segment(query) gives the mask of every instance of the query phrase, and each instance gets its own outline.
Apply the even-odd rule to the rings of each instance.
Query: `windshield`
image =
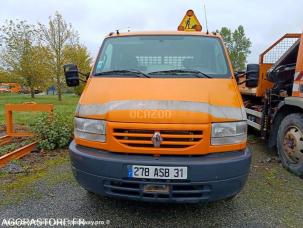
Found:
[[[214,37],[198,36],[181,36],[177,35],[165,36],[149,36],[134,36],[107,38],[104,42],[96,62],[93,75],[102,77],[107,76],[113,77],[114,76],[126,75],[136,77],[140,73],[149,77],[193,77],[198,72],[209,78],[227,78],[231,77],[229,66],[227,63],[225,53],[220,39]],[[135,76],[131,73],[138,74]],[[107,74],[111,72],[115,74]]]

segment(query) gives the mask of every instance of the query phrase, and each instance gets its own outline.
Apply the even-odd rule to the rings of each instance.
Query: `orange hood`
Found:
[[[144,78],[90,78],[84,90],[78,105],[76,115],[80,117],[84,117],[100,119],[104,119],[108,121],[119,122],[150,123],[206,123],[227,121],[242,120],[246,119],[246,117],[235,80],[231,79],[209,79],[193,78],[176,79]]]

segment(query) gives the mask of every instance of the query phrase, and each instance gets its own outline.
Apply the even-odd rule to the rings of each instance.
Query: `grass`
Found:
[[[14,142],[7,144],[2,145],[0,148],[0,156],[1,156],[9,152],[13,151],[26,145],[32,142],[32,141],[28,139],[26,140],[21,141],[17,142]]]
[[[0,206],[3,206],[18,203],[25,199],[33,198],[37,200],[47,193],[45,192],[41,192],[41,190],[37,184],[39,181],[43,180],[42,185],[46,185],[47,189],[42,190],[47,190],[59,183],[75,183],[72,175],[70,169],[62,171],[58,167],[64,166],[70,168],[66,165],[69,163],[69,158],[66,150],[63,154],[53,157],[49,157],[45,162],[36,164],[32,167],[32,171],[29,173],[23,173],[12,175],[8,179],[8,174],[0,176],[0,196],[3,195],[3,200],[0,201]],[[20,160],[16,160],[17,163]],[[56,171],[57,168],[60,171]],[[52,167],[51,171],[49,168]]]
[[[63,101],[59,102],[57,96],[41,95],[36,95],[35,99],[31,99],[30,95],[20,94],[0,94],[0,125],[5,123],[4,109],[4,105],[8,103],[19,103],[30,102],[43,103],[54,104],[55,108],[55,111],[63,113],[72,117],[74,113],[76,105],[78,101],[79,97],[75,95],[69,94],[63,95]],[[34,122],[36,117],[38,117],[41,113],[33,112],[15,112],[14,115],[14,123],[25,125],[28,125]]]
[[[35,184],[38,180],[43,179],[49,187],[56,184],[59,182],[69,182],[74,180],[70,172],[66,172],[52,173],[46,172],[49,166],[59,166],[68,162],[68,152],[53,157],[49,157],[41,164],[32,164],[31,167],[32,171],[13,175],[0,172],[0,199],[3,195],[6,200],[0,200],[0,206],[4,205],[8,205],[26,198],[32,195],[36,198],[40,197],[45,193],[37,191]],[[57,96],[37,95],[35,99],[31,99],[30,95],[18,94],[0,94],[0,125],[5,124],[4,105],[9,103],[18,104],[29,102],[53,104],[56,112],[61,113],[72,118],[74,114],[79,97],[75,95],[69,94],[63,95],[63,100],[59,102]],[[14,112],[14,123],[16,124],[29,126],[42,114],[38,112]],[[20,143],[12,143],[0,147],[0,155],[1,155],[13,150],[21,145]],[[11,176],[12,180],[8,182],[4,181]],[[16,160],[17,164],[22,161]],[[10,194],[13,190],[14,194]]]

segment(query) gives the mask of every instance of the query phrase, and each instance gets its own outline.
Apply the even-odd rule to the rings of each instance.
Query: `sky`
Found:
[[[47,23],[49,17],[57,11],[62,14],[66,21],[72,24],[74,28],[79,32],[81,42],[87,46],[91,55],[95,57],[104,38],[108,33],[117,29],[136,31],[161,30],[176,30],[185,13],[189,9],[193,9],[205,30],[205,24],[204,3],[206,6],[209,31],[214,31],[224,26],[233,29],[237,28],[239,25],[243,25],[246,33],[252,42],[251,53],[248,58],[248,63],[257,63],[259,54],[285,33],[301,33],[303,30],[303,0],[289,0],[285,1],[269,0],[155,0],[0,0],[0,26],[7,20],[14,19],[26,20],[30,23],[42,22],[40,23]]]

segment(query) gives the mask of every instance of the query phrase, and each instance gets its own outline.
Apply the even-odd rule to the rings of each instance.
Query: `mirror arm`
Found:
[[[254,73],[258,73],[258,71],[245,71],[247,72],[237,74],[236,72],[235,77],[237,81],[238,86],[239,85],[243,84],[247,81],[251,81],[250,80],[246,80],[240,83],[239,84],[239,79],[247,75],[247,74]]]
[[[243,74],[239,74],[235,76],[235,77],[239,79],[240,78],[244,77],[246,74],[247,73],[241,73]]]
[[[245,80],[239,83],[236,84],[240,85],[243,84],[249,81],[255,81],[252,79],[248,79],[246,80]]]
[[[239,85],[241,85],[247,82],[247,80],[245,80],[241,82],[236,83]]]
[[[80,74],[86,77],[87,79],[89,77],[90,73],[86,73],[78,72]]]
[[[243,77],[248,74],[253,73],[258,73],[258,71],[246,71],[246,72],[238,74],[235,74],[235,77],[239,78]]]
[[[86,73],[78,72],[80,75],[85,76],[85,79],[80,79],[82,78],[78,79],[82,82],[86,83],[89,77],[90,73]]]

